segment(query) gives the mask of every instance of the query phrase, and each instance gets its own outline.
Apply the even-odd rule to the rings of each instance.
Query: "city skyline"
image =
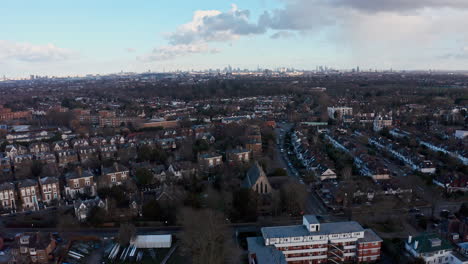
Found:
[[[0,21],[4,33],[0,39],[0,75],[16,78],[30,75],[71,76],[90,74],[105,74],[119,72],[144,72],[149,70],[157,72],[181,70],[222,69],[228,65],[235,67],[254,69],[258,67],[273,69],[283,67],[312,70],[318,65],[329,65],[337,69],[351,69],[359,65],[362,69],[429,70],[465,70],[468,56],[468,36],[462,34],[468,11],[468,4],[461,1],[450,0],[442,1],[421,0],[408,2],[404,1],[294,0],[290,1],[270,0],[224,2],[208,0],[200,2],[158,3],[151,1],[141,1],[137,4],[123,1],[81,1],[73,6],[58,1],[36,2],[32,1],[4,3],[2,7],[5,11]]]

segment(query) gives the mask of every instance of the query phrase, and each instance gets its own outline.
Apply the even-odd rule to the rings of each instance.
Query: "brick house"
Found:
[[[222,165],[222,157],[220,154],[212,153],[207,153],[205,154],[200,154],[198,158],[199,165],[203,168],[207,169],[216,167]]]
[[[33,233],[24,233],[20,234],[15,237],[14,245],[12,247],[13,263],[49,263],[49,260],[53,259],[52,253],[55,249],[57,245],[56,241],[54,239],[50,233],[37,232]]]
[[[78,147],[76,150],[78,154],[79,158],[81,162],[86,162],[99,159],[99,156],[98,147],[94,146],[84,146],[82,147]]]
[[[48,152],[50,151],[50,147],[49,144],[42,142],[36,142],[38,143],[34,143],[30,144],[29,148],[30,152],[36,154],[44,152]]]
[[[227,152],[227,159],[229,163],[244,162],[249,162],[251,158],[251,151],[247,149],[234,149]]]
[[[17,185],[19,192],[19,196],[22,206],[23,210],[32,210],[34,211],[39,209],[39,203],[41,200],[41,193],[40,191],[38,182],[35,180],[30,179],[26,179],[26,180],[19,181]]]
[[[50,152],[45,152],[43,153],[38,153],[34,155],[35,159],[39,161],[44,164],[52,164],[56,163],[56,157],[54,153]]]
[[[6,182],[2,184],[0,184],[0,207],[7,211],[12,211],[16,209],[17,205],[16,206],[17,193],[14,184],[10,182]]]
[[[60,188],[59,179],[55,177],[44,177],[39,180],[40,187],[42,192],[42,201],[47,204],[49,204],[54,200],[60,200],[61,197],[60,192]]]
[[[103,145],[105,146],[100,146],[99,149],[100,155],[102,160],[109,159],[110,159],[114,158],[118,150],[116,145]]]
[[[100,184],[102,183],[103,186],[108,187],[116,185],[120,185],[122,184],[129,179],[129,175],[130,173],[128,168],[124,166],[117,163],[115,163],[110,167],[103,167],[101,170],[101,175]]]
[[[106,209],[106,204],[98,197],[94,197],[96,198],[85,200],[76,200],[74,203],[74,207],[75,215],[79,221],[85,221],[88,217],[91,210],[92,209],[96,207]]]
[[[79,161],[78,156],[76,151],[71,149],[65,149],[56,152],[57,158],[58,163],[59,167],[64,167],[68,165],[70,163],[76,163]]]
[[[85,194],[91,196],[96,196],[96,185],[94,175],[89,168],[85,170],[79,167],[74,171],[70,172],[65,175],[66,181],[65,192],[66,196],[73,199],[79,194]]]

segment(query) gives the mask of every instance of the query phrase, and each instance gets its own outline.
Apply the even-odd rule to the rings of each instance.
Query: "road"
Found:
[[[279,140],[279,144],[276,149],[277,150],[276,161],[281,166],[279,167],[285,168],[289,176],[293,178],[302,184],[304,183],[299,172],[292,164],[289,160],[288,156],[287,151],[284,147],[284,142],[286,134],[294,125],[290,123],[278,123],[278,126],[275,130],[276,136]],[[306,206],[306,212],[304,213],[310,214],[321,215],[328,214],[328,210],[326,208],[320,200],[312,190],[309,194],[308,199]]]

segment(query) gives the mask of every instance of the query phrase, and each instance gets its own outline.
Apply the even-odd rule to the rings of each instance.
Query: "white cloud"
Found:
[[[154,61],[162,61],[174,59],[179,57],[193,54],[204,53],[216,53],[220,51],[210,47],[206,44],[179,44],[177,45],[172,45],[159,47],[154,49],[151,53],[138,58],[140,60],[149,62]]]
[[[168,37],[170,44],[174,45],[195,43],[204,42],[222,42],[234,40],[244,35],[265,33],[265,28],[261,25],[249,22],[250,16],[250,12],[247,10],[241,10],[236,5],[232,5],[231,9],[227,12],[223,12],[216,10],[201,10],[195,11],[194,15],[191,21],[180,26],[175,32],[168,34]]]
[[[441,59],[441,54],[460,53],[460,50],[466,49],[466,41],[468,35],[464,34],[468,15],[468,0],[279,0],[284,3],[283,7],[265,11],[257,18],[251,18],[249,10],[241,9],[234,5],[229,11],[209,10],[201,10],[195,11],[191,21],[180,26],[173,32],[166,35],[169,45],[155,49],[149,56],[158,60],[168,60],[191,54],[211,52],[210,44],[224,42],[232,42],[244,36],[270,34],[270,39],[288,38],[294,36],[305,36],[324,43],[358,63],[378,65],[383,61],[387,62],[404,63],[406,68],[425,63],[434,62],[435,58]]]
[[[70,50],[58,47],[52,44],[40,45],[35,45],[30,43],[24,42],[14,42],[6,40],[0,40],[0,59],[7,60],[15,60],[29,62],[37,62],[60,61],[67,60],[74,57],[78,54]]]

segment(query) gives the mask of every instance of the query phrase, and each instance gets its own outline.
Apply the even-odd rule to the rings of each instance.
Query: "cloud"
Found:
[[[312,39],[317,43],[326,43],[326,48],[344,56],[356,63],[370,64],[376,66],[382,63],[389,66],[392,62],[403,63],[409,67],[413,64],[430,62],[429,58],[440,57],[440,54],[457,53],[467,45],[463,38],[468,39],[468,35],[464,34],[468,15],[468,0],[279,0],[284,6],[264,11],[257,18],[253,18],[249,10],[241,9],[234,5],[228,11],[212,10],[196,10],[191,20],[177,28],[174,32],[165,34],[169,45],[157,48],[145,57],[151,60],[168,60],[196,53],[211,53],[220,51],[211,47],[227,41],[232,45],[234,41],[242,37],[269,34],[271,39],[288,38],[299,35]],[[457,40],[457,43],[449,43],[450,40]],[[462,56],[452,56],[458,58]]]
[[[136,52],[136,49],[132,48],[125,48],[125,51],[129,53],[133,53]]]
[[[172,45],[159,47],[154,49],[151,53],[144,56],[137,58],[140,60],[148,62],[157,61],[162,61],[169,60],[188,55],[202,53],[211,53],[211,54],[219,52],[219,50],[210,47],[206,44],[180,44],[176,45]]]
[[[232,8],[228,12],[223,12],[216,10],[195,11],[194,15],[191,21],[179,27],[175,32],[168,34],[169,43],[173,45],[186,44],[205,42],[223,42],[237,39],[241,36],[255,34],[263,34],[266,30],[265,26],[250,22],[250,11],[238,9],[237,5],[232,5]]]
[[[270,38],[274,39],[289,38],[293,37],[296,35],[292,32],[288,31],[279,31],[270,36]]]
[[[434,8],[447,8],[464,9],[468,8],[468,1],[464,0],[331,0],[330,4],[337,6],[345,6],[364,11],[369,12],[405,12],[415,10]]]
[[[59,61],[68,60],[75,57],[77,53],[70,50],[58,47],[52,44],[40,45],[35,45],[30,43],[22,42],[22,43],[5,40],[0,40],[0,58],[4,60],[14,60],[28,62],[38,62]]]
[[[304,9],[300,1],[295,1],[299,3],[287,5],[285,9],[278,9],[270,11],[265,11],[256,21],[251,19],[250,10],[239,9],[236,5],[232,5],[230,10],[224,12],[217,10],[201,10],[195,11],[191,21],[180,26],[173,32],[165,35],[170,45],[157,48],[150,54],[143,57],[152,60],[168,60],[196,53],[216,53],[209,46],[210,43],[230,42],[249,35],[260,35],[264,34],[269,30],[275,30],[271,38],[275,39],[292,37],[294,33],[288,31],[307,30],[311,30],[314,26],[320,27],[326,24],[334,24],[333,20],[324,16],[311,16],[308,9]]]
[[[439,59],[450,60],[454,60],[452,59],[459,60],[463,60],[468,59],[468,46],[462,48],[458,51],[453,52],[444,54],[443,55],[438,57]]]
[[[327,26],[334,25],[335,23],[336,17],[330,17],[329,14],[332,8],[323,1],[311,0],[290,0],[292,1],[287,1],[284,7],[264,12],[259,19],[259,23],[265,27],[274,30],[286,30],[305,31],[320,30]]]

